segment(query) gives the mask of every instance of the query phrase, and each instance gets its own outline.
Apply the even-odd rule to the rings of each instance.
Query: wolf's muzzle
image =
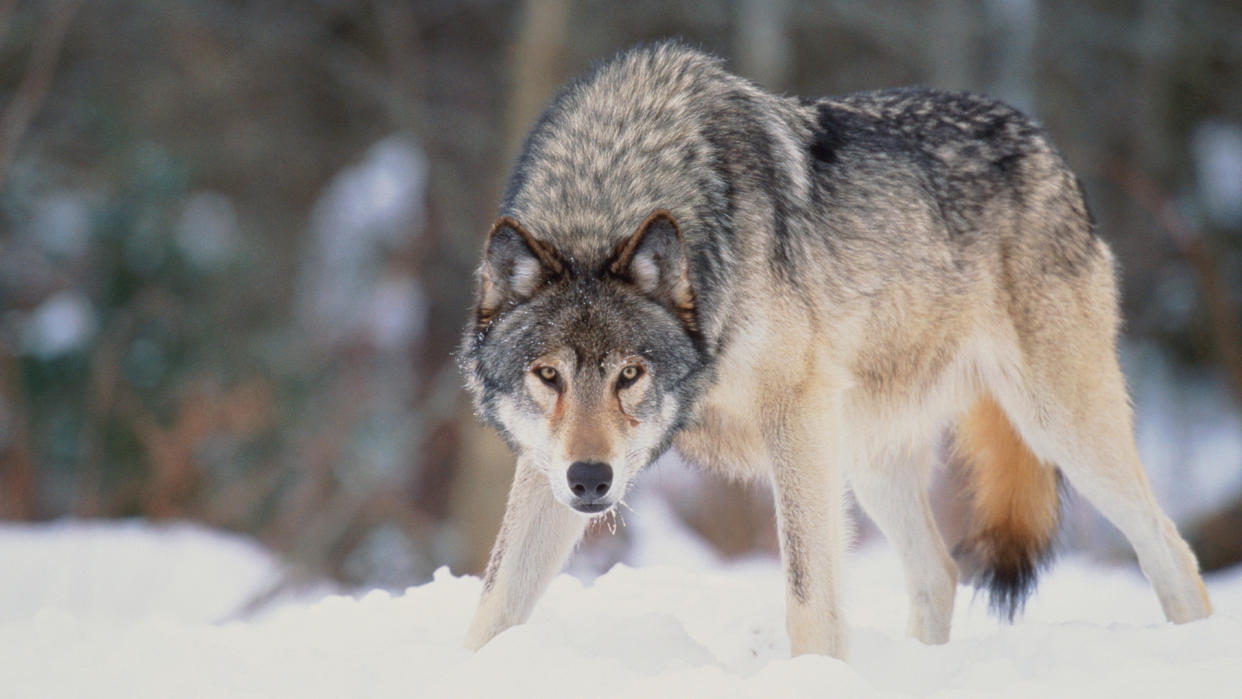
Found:
[[[571,464],[567,472],[568,485],[575,498],[572,506],[582,512],[601,512],[612,504],[604,501],[610,489],[613,476],[612,468],[607,463],[578,461]]]

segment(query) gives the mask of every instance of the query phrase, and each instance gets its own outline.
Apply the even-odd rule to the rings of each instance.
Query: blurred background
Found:
[[[774,91],[811,96],[910,84],[990,92],[1040,117],[1083,179],[1102,235],[1113,245],[1123,271],[1126,336],[1122,355],[1134,394],[1141,450],[1161,499],[1211,570],[1242,561],[1242,11],[1234,0],[1175,3],[1158,0],[725,1],[272,0],[0,0],[0,519],[129,518],[194,521],[255,536],[289,562],[288,586],[311,580],[397,588],[427,580],[439,564],[459,573],[481,570],[496,531],[513,465],[503,445],[474,421],[451,355],[471,302],[472,272],[520,139],[558,85],[597,60],[639,41],[675,36],[725,57],[731,69]],[[770,496],[760,487],[712,481],[668,457],[648,473],[619,529],[596,531],[573,564],[587,573],[650,550],[662,523],[685,524],[710,560],[776,555]],[[1130,556],[1120,537],[1081,502],[1070,501],[1065,542],[1107,558]],[[951,462],[936,483],[937,505],[951,545],[964,527]]]

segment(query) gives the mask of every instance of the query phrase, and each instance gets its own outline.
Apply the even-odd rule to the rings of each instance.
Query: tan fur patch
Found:
[[[963,416],[958,425],[957,448],[968,464],[968,481],[974,508],[974,532],[999,534],[1029,550],[1041,550],[1051,542],[1059,522],[1059,496],[1056,469],[1045,466],[1029,448],[992,397],[984,396]]]
[[[599,411],[590,406],[573,409],[566,428],[565,451],[568,461],[609,461],[614,452],[613,447],[620,439],[612,428],[611,420],[600,419]]]

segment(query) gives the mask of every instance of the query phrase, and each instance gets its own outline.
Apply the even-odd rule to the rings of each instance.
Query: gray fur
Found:
[[[554,100],[528,138],[504,198],[501,214],[513,217],[568,260],[577,281],[597,273],[614,249],[652,210],[668,208],[685,233],[706,347],[704,356],[678,355],[683,362],[699,360],[708,370],[736,318],[737,307],[728,290],[739,268],[758,253],[777,276],[796,288],[809,274],[838,294],[854,298],[874,290],[857,288],[855,269],[915,275],[937,295],[952,296],[975,275],[978,265],[993,265],[998,249],[1028,248],[1041,269],[1071,274],[1092,254],[1093,236],[1078,184],[1040,126],[1012,108],[982,96],[922,89],[893,89],[822,100],[795,100],[772,95],[723,70],[720,61],[670,42],[625,54],[567,87]],[[1037,241],[1020,224],[1052,211],[1059,221]],[[462,353],[469,365],[485,347],[471,327]],[[767,225],[739,231],[735,216],[743,208]],[[1033,183],[1047,183],[1056,194],[1034,201],[1031,192]],[[930,269],[913,255],[923,252],[943,257]],[[830,270],[820,265],[814,253],[827,253]]]
[[[908,529],[914,519],[935,529],[926,505],[924,464],[906,469],[896,454],[929,454],[937,431],[979,395],[993,394],[1041,460],[1058,463],[1132,539],[1150,542],[1139,557],[1165,562],[1153,578],[1171,619],[1206,615],[1206,596],[1197,597],[1193,558],[1170,528],[1148,529],[1163,517],[1144,493],[1114,348],[1118,324],[1111,254],[1094,233],[1079,184],[1041,126],[1012,108],[983,96],[922,89],[887,90],[805,101],[770,94],[725,71],[719,60],[671,42],[629,50],[560,91],[528,136],[507,191],[480,270],[479,306],[466,330],[459,358],[479,416],[504,434],[520,461],[503,532],[528,532],[545,503],[557,501],[583,511],[562,483],[569,461],[611,459],[619,474],[606,506],[619,502],[632,475],[673,444],[688,460],[730,474],[773,479],[789,590],[789,628],[795,652],[845,653],[836,570],[845,535],[842,493],[847,481],[864,491],[885,533],[896,532],[912,583],[911,633],[926,641],[946,641],[957,570],[938,535]],[[468,642],[476,647],[527,612],[540,589],[530,565],[554,565],[578,525],[562,517],[547,549],[522,553],[541,540],[501,537]],[[907,510],[887,511],[880,472],[910,480],[901,492]],[[644,378],[631,390],[617,378],[621,366],[642,367]],[[1121,465],[1092,461],[1116,452],[1127,460]],[[1115,439],[1112,453],[1090,440]],[[545,368],[554,379],[531,378]]]

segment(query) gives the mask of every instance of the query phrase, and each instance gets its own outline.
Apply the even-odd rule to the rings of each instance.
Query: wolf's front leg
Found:
[[[836,421],[823,413],[811,415],[790,410],[782,425],[771,431],[768,441],[773,459],[773,485],[776,501],[781,554],[786,576],[787,626],[793,655],[812,653],[844,658],[847,646],[845,624],[840,606],[838,571],[846,539],[846,523]]]
[[[535,603],[550,581],[559,571],[583,533],[588,518],[575,512],[554,498],[545,475],[520,458],[517,466],[504,517],[485,573],[483,593],[465,639],[466,647],[476,650],[502,631],[527,619]]]

